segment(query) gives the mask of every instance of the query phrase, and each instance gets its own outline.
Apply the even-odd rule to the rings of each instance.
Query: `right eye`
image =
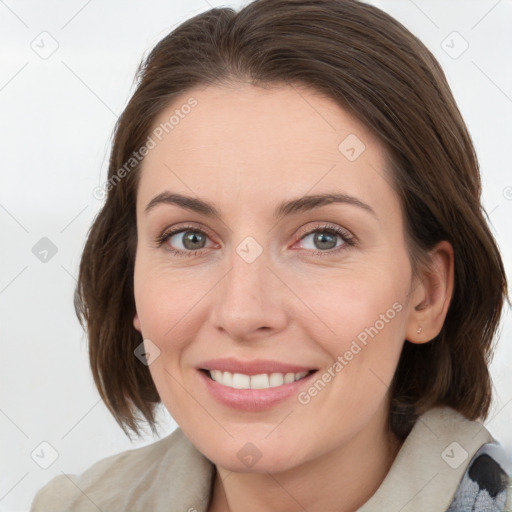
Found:
[[[210,238],[208,236],[203,230],[190,226],[184,226],[170,230],[164,231],[164,233],[158,237],[157,242],[159,247],[165,244],[168,251],[179,256],[195,256],[197,252],[205,248],[206,240]]]

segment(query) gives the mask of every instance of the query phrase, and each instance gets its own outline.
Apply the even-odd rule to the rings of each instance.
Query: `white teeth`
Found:
[[[251,376],[250,382],[251,386],[250,385],[251,389],[264,389],[269,387],[269,378],[267,374],[258,374],[260,375],[255,375]]]
[[[232,387],[236,389],[249,389],[250,387],[250,376],[238,373],[234,373],[236,374],[233,374],[232,383]]]
[[[222,375],[222,380],[220,379],[214,379],[217,380],[218,382],[222,382],[225,383],[226,386],[233,387],[233,374],[229,372],[224,372]]]
[[[271,387],[275,387],[280,386],[284,384],[284,378],[283,374],[279,373],[272,373],[270,376],[269,380],[269,384]]]
[[[210,370],[209,372],[213,380],[225,386],[237,389],[263,389],[276,387],[291,383],[305,377],[309,372],[289,373],[284,374],[282,373],[260,374],[251,376],[239,373],[223,372],[219,370]]]
[[[293,382],[294,382],[295,378],[295,374],[293,373],[287,373],[284,377],[284,383],[287,384]]]

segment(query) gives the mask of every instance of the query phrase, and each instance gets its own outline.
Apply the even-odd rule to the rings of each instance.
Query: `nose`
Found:
[[[215,287],[213,297],[214,302],[212,310],[211,319],[216,329],[223,331],[232,339],[238,341],[249,341],[268,337],[284,329],[287,321],[286,294],[287,288],[279,278],[265,250],[252,261],[252,257],[246,256],[256,249],[253,244],[246,245],[242,244],[234,248],[230,257],[228,270]]]

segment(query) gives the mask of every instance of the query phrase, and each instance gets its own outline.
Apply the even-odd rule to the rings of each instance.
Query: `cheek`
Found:
[[[189,398],[190,383],[185,380],[182,370],[185,355],[192,339],[197,338],[199,329],[207,320],[206,313],[201,306],[201,300],[212,285],[212,274],[208,275],[197,267],[187,272],[183,270],[170,272],[168,268],[142,256],[136,261],[134,272],[134,292],[137,311],[144,339],[148,339],[158,347],[159,355],[149,366],[151,377],[166,408],[178,424],[186,423],[187,419],[197,413],[195,402]]]
[[[158,355],[148,367],[153,381],[164,404],[171,415],[178,423],[183,421],[183,415],[191,415],[194,411],[189,408],[190,402],[184,389],[180,366],[182,352],[193,335],[191,329],[195,323],[191,321],[191,307],[194,302],[194,292],[189,279],[181,281],[176,279],[177,275],[169,276],[163,271],[145,263],[142,258],[135,264],[134,281],[134,292],[137,311],[141,326],[142,337],[158,347]]]
[[[208,278],[205,272],[198,267],[189,271],[172,272],[167,268],[140,258],[136,263],[134,273],[134,292],[137,311],[144,337],[156,340],[172,340],[174,346],[179,345],[180,333],[184,331],[183,326],[198,310],[193,307],[203,297],[210,286]]]
[[[332,274],[328,277],[315,279],[314,285],[304,283],[301,293],[305,303],[310,305],[317,318],[316,324],[323,326],[323,333],[330,333],[334,345],[356,338],[368,328],[376,327],[379,332],[393,332],[390,327],[399,328],[402,324],[403,317],[400,313],[405,310],[405,300],[408,281],[406,277],[395,276],[383,269],[372,269],[366,268],[361,271],[341,273],[337,276]],[[364,340],[364,333],[360,338]]]
[[[406,272],[402,274],[392,270],[366,268],[362,273],[351,273],[328,281],[318,280],[314,287],[309,287],[305,297],[318,317],[314,328],[308,327],[310,338],[316,341],[329,356],[330,361],[339,363],[334,367],[332,365],[327,368],[339,378],[334,379],[339,394],[346,394],[347,403],[355,403],[371,394],[383,395],[392,380],[397,365],[405,334],[406,324],[406,302],[408,286],[408,276]]]

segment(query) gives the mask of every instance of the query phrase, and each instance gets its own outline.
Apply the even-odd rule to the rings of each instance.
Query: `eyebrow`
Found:
[[[297,213],[306,211],[333,203],[342,203],[358,207],[368,212],[377,217],[375,211],[367,204],[355,197],[347,194],[333,193],[328,193],[324,194],[309,195],[294,199],[284,201],[278,205],[274,212],[274,218],[279,219]],[[166,191],[154,197],[147,205],[144,212],[147,213],[158,205],[163,204],[167,204],[176,205],[182,208],[211,217],[221,217],[219,210],[212,204],[200,199]]]

